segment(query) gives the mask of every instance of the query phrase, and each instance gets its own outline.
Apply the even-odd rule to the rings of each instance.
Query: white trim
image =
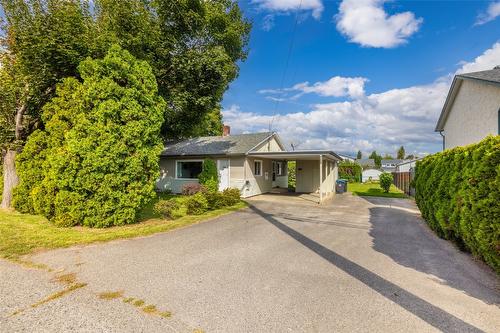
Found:
[[[202,159],[183,159],[179,160],[175,160],[175,179],[180,180],[194,180],[194,179],[198,180],[198,178],[178,178],[178,174],[177,169],[178,162],[202,162],[202,164],[204,160]]]
[[[262,177],[263,175],[263,160],[258,160],[254,159],[253,162],[254,162],[253,171],[254,176],[258,177]],[[255,165],[256,162],[259,162],[260,164],[260,174],[256,174]]]

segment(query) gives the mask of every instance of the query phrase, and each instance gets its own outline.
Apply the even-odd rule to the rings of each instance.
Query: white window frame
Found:
[[[179,160],[175,160],[175,179],[182,180],[198,180],[198,178],[179,178],[178,175],[178,162],[199,162],[203,163],[203,160],[201,159],[191,159],[185,160],[187,159],[183,159]]]
[[[261,160],[254,160],[254,164],[253,169],[254,176],[258,176],[261,177],[263,174],[263,161]],[[260,163],[260,171],[259,169],[260,173],[258,175],[256,172],[255,164],[257,163]]]

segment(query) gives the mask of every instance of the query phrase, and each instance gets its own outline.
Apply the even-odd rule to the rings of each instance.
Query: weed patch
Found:
[[[85,287],[88,284],[84,283],[78,283],[71,285],[67,288],[53,294],[42,300],[35,303],[30,306],[33,308],[35,308],[39,306],[49,302],[57,299],[78,289]]]
[[[103,292],[98,294],[98,297],[101,299],[108,300],[112,300],[117,298],[121,298],[123,295],[123,291],[115,291],[113,292]]]

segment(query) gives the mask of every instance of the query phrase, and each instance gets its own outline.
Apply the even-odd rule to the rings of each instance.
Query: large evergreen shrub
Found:
[[[341,161],[338,168],[339,179],[345,179],[349,181],[350,182],[361,182],[362,174],[362,166],[357,163],[349,161]]]
[[[219,181],[218,172],[216,162],[212,159],[208,158],[203,161],[202,170],[198,177],[200,184],[204,185],[208,190],[214,192],[218,191]]]
[[[113,46],[102,60],[87,59],[78,66],[83,83],[74,78],[67,78],[58,86],[56,95],[43,109],[44,130],[39,130],[31,135],[17,161],[20,179],[20,183],[14,194],[14,205],[20,211],[41,214],[61,226],[84,225],[94,227],[104,227],[135,222],[137,212],[154,194],[154,184],[159,175],[158,156],[162,148],[160,133],[163,120],[164,101],[158,96],[156,80],[149,65],[143,61],[139,61],[118,46]]]
[[[463,147],[458,147],[426,157],[417,163],[416,172],[414,183],[416,190],[416,202],[429,226],[441,237],[454,241],[461,247],[480,257],[500,274],[500,136],[490,136],[479,143]]]

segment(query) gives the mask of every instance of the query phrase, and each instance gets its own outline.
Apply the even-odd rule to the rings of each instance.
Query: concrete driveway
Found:
[[[413,202],[409,200],[355,197],[345,193],[323,207],[294,197],[264,196],[249,200],[250,208],[201,224],[154,236],[42,253],[30,259],[50,266],[56,271],[75,272],[78,280],[89,285],[70,294],[36,308],[25,306],[56,286],[48,280],[55,274],[27,270],[5,262],[0,262],[1,273],[0,325],[1,331],[23,331],[192,332],[198,329],[207,332],[396,332],[408,331],[429,332],[498,332],[500,325],[500,298],[498,278],[491,270],[434,235],[421,219]],[[132,297],[173,313],[168,320],[143,313],[121,299],[101,300],[96,294],[108,291],[123,291],[123,297]],[[4,315],[24,306],[26,311],[13,316]]]

